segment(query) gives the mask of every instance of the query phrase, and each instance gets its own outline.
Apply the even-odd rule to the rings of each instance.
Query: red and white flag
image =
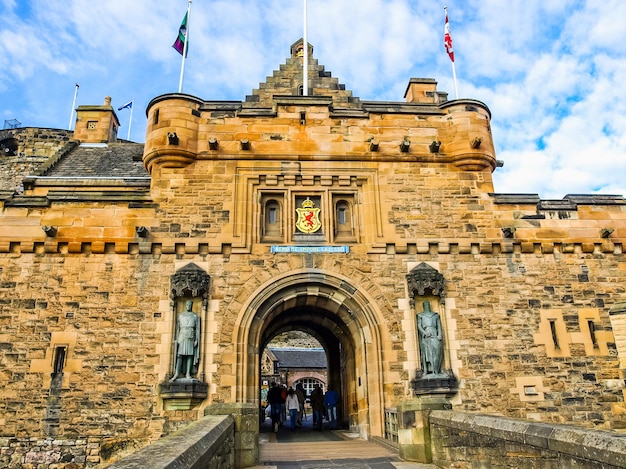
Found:
[[[454,64],[454,54],[451,35],[450,30],[448,16],[446,9],[445,23],[444,32],[444,43],[446,51],[450,58],[450,59]]]

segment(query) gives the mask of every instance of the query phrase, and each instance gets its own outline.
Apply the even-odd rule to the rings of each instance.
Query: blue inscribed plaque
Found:
[[[341,246],[280,246],[274,245],[270,247],[272,253],[349,253],[349,246],[345,245]]]

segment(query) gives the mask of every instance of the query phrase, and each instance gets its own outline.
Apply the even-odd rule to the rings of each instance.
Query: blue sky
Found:
[[[496,192],[537,193],[544,198],[560,199],[567,194],[626,194],[626,2],[622,0],[587,1],[561,0],[308,0],[308,40],[314,47],[314,57],[362,100],[402,101],[410,77],[436,78],[439,89],[455,99],[451,65],[443,47],[444,4],[448,6],[460,97],[482,100],[492,111],[492,126],[498,159],[505,162],[493,175]],[[108,95],[116,108],[134,99],[131,140],[142,142],[145,138],[145,108],[153,97],[178,90],[181,56],[171,47],[187,7],[187,0],[0,0],[0,120],[17,119],[25,126],[68,128],[76,82],[80,85],[76,104],[101,104]],[[190,27],[190,46],[183,91],[206,100],[242,100],[287,59],[290,45],[303,35],[303,0],[192,0]],[[118,136],[127,138],[130,111],[117,112],[122,124]]]

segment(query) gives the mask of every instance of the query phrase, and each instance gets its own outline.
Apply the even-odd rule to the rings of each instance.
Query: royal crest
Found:
[[[296,222],[296,226],[298,230],[304,233],[311,234],[317,232],[321,227],[321,222],[319,218],[320,210],[319,208],[315,208],[314,202],[308,198],[302,202],[301,208],[297,208],[296,211],[298,215],[298,218]]]

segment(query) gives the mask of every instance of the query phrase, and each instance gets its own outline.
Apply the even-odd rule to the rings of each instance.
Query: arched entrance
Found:
[[[235,329],[237,373],[236,398],[237,402],[259,403],[260,354],[269,341],[279,333],[290,330],[299,330],[308,333],[320,341],[327,353],[328,367],[328,381],[340,391],[343,423],[364,437],[381,436],[383,431],[383,333],[379,316],[373,305],[374,301],[344,278],[318,270],[309,269],[287,273],[268,282],[255,291],[240,315]]]

